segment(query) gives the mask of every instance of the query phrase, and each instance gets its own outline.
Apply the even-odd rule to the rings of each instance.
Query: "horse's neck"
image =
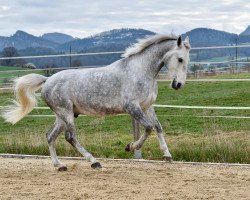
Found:
[[[141,69],[143,77],[145,75],[154,79],[155,79],[161,69],[164,65],[163,61],[163,57],[167,51],[168,51],[173,48],[172,47],[168,47],[168,48],[163,46],[161,47],[155,47],[157,46],[153,47],[149,50],[135,57],[136,61],[141,64],[137,67],[140,67]]]

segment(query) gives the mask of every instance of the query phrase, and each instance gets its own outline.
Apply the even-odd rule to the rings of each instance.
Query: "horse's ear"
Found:
[[[186,48],[190,50],[191,48],[189,41],[189,37],[187,35],[183,43]]]
[[[177,40],[177,44],[180,48],[182,41],[182,39],[180,35]]]
[[[189,43],[189,37],[187,35],[184,41],[185,43]]]

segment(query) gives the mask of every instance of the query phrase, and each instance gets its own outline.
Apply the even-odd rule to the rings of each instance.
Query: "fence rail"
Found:
[[[74,53],[54,55],[27,56],[9,57],[0,57],[0,60],[28,59],[39,58],[46,58],[63,57],[86,56],[97,55],[120,54],[124,53],[124,51],[118,51],[114,52],[107,52],[85,53]],[[198,109],[221,110],[250,110],[250,107],[233,107],[211,106],[194,106],[172,105],[161,105],[155,104],[154,107],[157,108],[164,108],[187,109]],[[217,118],[238,119],[250,119],[250,116],[219,116],[212,115],[214,116],[196,115],[160,115],[158,116],[179,117],[188,117],[211,118]],[[201,62],[190,62],[190,64],[222,64],[226,63],[235,64],[246,64],[250,63],[248,60],[244,61],[245,57],[240,59],[238,59],[219,61],[215,61],[211,62],[207,61]],[[202,47],[195,47],[190,50],[205,50],[233,48],[249,48],[250,45],[237,45],[233,46],[224,46]],[[51,70],[55,70],[76,69],[72,67],[73,68],[56,68],[36,69],[16,70],[12,70],[0,71],[0,73],[28,72],[31,71],[33,72],[38,71]],[[140,136],[139,123],[132,119],[132,123],[134,139],[136,142]],[[250,81],[250,79],[208,79],[192,80],[186,80],[189,81],[210,81],[208,82],[215,81]],[[55,115],[49,114],[47,115],[43,114],[41,115],[29,115],[26,117],[55,117]],[[135,150],[135,158],[141,158],[141,150]],[[36,107],[36,109],[41,110],[48,110],[50,107]],[[0,90],[9,90],[13,88],[0,88]],[[102,67],[100,66],[88,66],[88,68],[93,67]],[[0,109],[4,108],[4,106],[0,106]],[[168,81],[166,80],[158,80],[161,81]],[[79,116],[85,116],[84,114]]]
[[[44,58],[49,57],[47,58],[56,57],[62,57],[77,56],[81,56],[98,55],[116,54],[121,54],[125,52],[123,51],[114,51],[112,52],[101,52],[85,53],[61,54],[48,55],[30,56],[26,56],[8,57],[0,57],[0,60],[13,59],[22,59],[39,58]],[[231,46],[220,46],[202,47],[194,47],[190,49],[192,50],[207,50],[214,49],[231,48],[246,48],[250,47],[250,45],[235,45]]]
[[[67,57],[82,56],[99,55],[118,54],[122,54],[125,52],[123,51],[114,51],[110,52],[101,52],[83,53],[71,53],[59,54],[47,55],[29,56],[24,56],[6,57],[0,57],[0,60],[7,60],[19,59],[23,59],[42,58],[48,58],[63,57]],[[250,46],[250,45],[233,45],[231,46],[220,46],[202,47],[194,47],[190,49],[193,50],[207,50],[218,49],[222,49],[243,48],[249,48]],[[214,63],[215,64],[235,62],[235,60],[230,60],[230,61],[212,62],[190,62],[190,64],[195,64],[195,63],[203,64],[207,64]],[[243,64],[250,63],[250,62],[240,62]]]
[[[204,118],[218,118],[235,119],[250,119],[250,116],[225,116],[217,115],[218,116],[214,115],[212,116],[207,115],[209,116],[203,115],[163,115],[159,114],[156,116],[172,117],[187,117]],[[39,117],[37,118],[44,117],[55,117],[55,115],[51,115],[53,114],[49,115],[29,115],[26,117]],[[119,116],[128,116],[128,114],[118,114],[120,115],[116,115]],[[85,117],[88,115],[79,115],[79,117]]]
[[[88,53],[78,53],[61,54],[47,55],[31,56],[26,56],[10,57],[0,57],[0,60],[13,59],[23,59],[40,58],[45,58],[60,57],[64,57],[79,56],[83,56],[96,55],[100,55],[117,54],[121,54],[125,52],[123,51],[116,51],[114,52],[104,52]]]
[[[182,109],[180,108],[187,109],[202,109],[219,110],[250,110],[250,107],[232,107],[226,106],[228,107],[216,106],[192,106],[176,105],[166,105],[154,104],[153,106],[156,108],[175,108]],[[48,110],[51,108],[47,107],[36,107],[33,109],[42,110]],[[0,108],[4,108],[6,106],[0,106]]]
[[[213,106],[191,106],[175,105],[159,105],[155,104],[154,107],[165,108],[178,108],[193,109],[205,109],[220,110],[250,110],[250,107],[229,107]]]

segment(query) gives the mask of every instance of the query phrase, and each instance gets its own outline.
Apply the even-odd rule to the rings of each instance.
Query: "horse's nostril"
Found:
[[[181,83],[178,83],[177,86],[178,90],[182,85]]]
[[[172,84],[172,88],[176,89],[176,81],[177,80],[173,79]]]

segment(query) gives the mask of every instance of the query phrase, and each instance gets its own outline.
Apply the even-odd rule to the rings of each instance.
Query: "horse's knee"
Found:
[[[47,141],[49,144],[52,142],[52,135],[54,128],[53,126],[47,133],[46,135]]]
[[[73,136],[70,132],[66,132],[65,135],[65,140],[71,144],[73,146],[75,146],[75,142],[73,141],[75,141]]]
[[[47,136],[47,140],[49,144],[53,143],[61,132],[62,132],[63,128],[63,125],[59,123],[55,123],[55,124],[48,132],[46,136]]]
[[[47,134],[47,140],[48,144],[50,144],[54,142],[56,138],[53,134]]]
[[[155,125],[155,129],[157,133],[162,132],[163,132],[162,126],[158,123]]]
[[[153,126],[151,125],[146,125],[145,127],[145,131],[148,135],[149,134],[152,132],[153,129]]]

